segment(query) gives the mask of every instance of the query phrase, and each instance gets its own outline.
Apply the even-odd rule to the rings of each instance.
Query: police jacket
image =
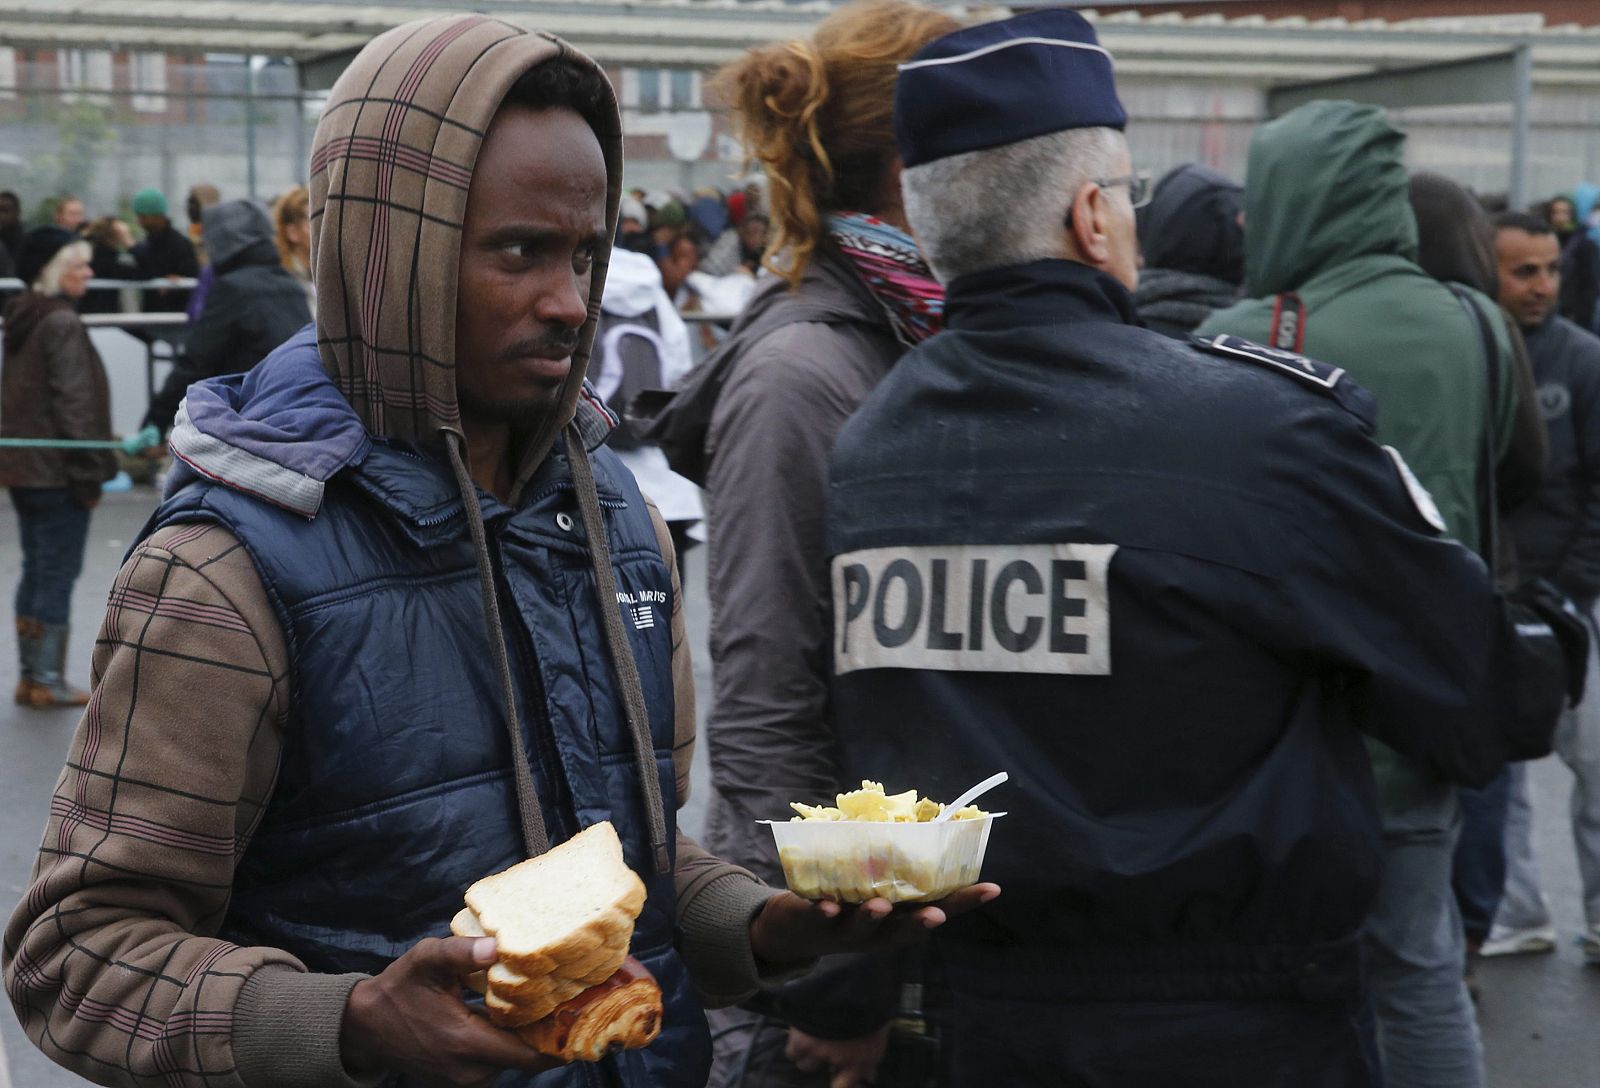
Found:
[[[1370,440],[1372,400],[1338,370],[1226,338],[1207,351],[1138,328],[1127,290],[1079,263],[1048,260],[966,276],[949,285],[946,332],[910,352],[845,427],[834,452],[830,493],[835,721],[847,773],[946,798],[997,768],[1014,776],[988,807],[1009,810],[992,831],[984,874],[1005,888],[999,901],[952,924],[939,943],[960,986],[1070,998],[1347,997],[1354,987],[1353,937],[1365,917],[1378,880],[1378,820],[1364,730],[1455,778],[1479,783],[1497,771],[1507,633],[1480,560],[1439,535],[1436,510],[1398,457]]]

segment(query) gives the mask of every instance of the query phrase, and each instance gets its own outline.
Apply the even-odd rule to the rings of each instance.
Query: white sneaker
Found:
[[[1579,936],[1577,942],[1587,965],[1600,967],[1600,924],[1591,924],[1587,931]]]
[[[1553,952],[1556,947],[1558,935],[1554,926],[1548,923],[1543,926],[1514,929],[1495,924],[1487,940],[1483,944],[1479,954],[1486,957]]]

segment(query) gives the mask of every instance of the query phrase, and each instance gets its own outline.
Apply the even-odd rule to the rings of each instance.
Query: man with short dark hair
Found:
[[[687,308],[694,298],[692,290],[687,287],[688,278],[695,272],[699,262],[699,249],[692,235],[685,229],[672,234],[662,247],[657,262],[664,288],[668,296],[680,310]]]
[[[846,912],[776,891],[675,834],[694,738],[692,675],[668,529],[619,460],[601,445],[613,421],[584,383],[622,179],[620,115],[609,84],[593,62],[556,39],[477,14],[410,22],[370,42],[333,88],[313,143],[310,176],[317,319],[247,374],[191,385],[170,439],[181,468],[118,577],[96,652],[96,699],[74,742],[32,884],[5,932],[6,989],[30,1037],[54,1059],[108,1084],[182,1087],[474,1083],[520,1088],[700,1088],[711,1048],[701,1001],[736,1001],[825,951],[881,947],[944,921],[939,905],[894,914],[882,899]],[[630,946],[663,990],[662,1033],[650,1046],[563,1069],[463,1003],[463,980],[496,960],[495,940],[447,936],[468,885],[605,820],[648,891]],[[957,911],[998,892],[980,884],[946,901]]]
[[[1511,515],[1510,524],[1522,576],[1548,578],[1591,617],[1600,593],[1600,339],[1557,312],[1562,286],[1562,250],[1552,225],[1538,217],[1508,211],[1495,218],[1501,303],[1521,325],[1534,372],[1539,406],[1549,434],[1549,459],[1538,492]],[[1586,928],[1579,938],[1586,961],[1600,965],[1600,706],[1592,652],[1589,693],[1582,703],[1564,713],[1555,738],[1556,752],[1575,775],[1570,811],[1574,844],[1579,861]],[[1505,833],[1507,883],[1483,956],[1553,951],[1558,937],[1540,881],[1532,838],[1532,808],[1526,764],[1513,764]]]

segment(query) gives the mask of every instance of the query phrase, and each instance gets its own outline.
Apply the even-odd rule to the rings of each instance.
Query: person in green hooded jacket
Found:
[[[1197,335],[1230,334],[1293,350],[1343,368],[1378,399],[1377,440],[1399,450],[1437,506],[1449,536],[1479,550],[1477,478],[1486,418],[1492,416],[1497,460],[1510,444],[1516,403],[1508,339],[1494,303],[1471,288],[1463,289],[1493,330],[1499,399],[1490,413],[1488,371],[1477,321],[1453,293],[1417,266],[1418,236],[1403,158],[1405,136],[1387,121],[1380,108],[1339,101],[1317,101],[1258,128],[1250,145],[1245,202],[1246,300],[1210,316]],[[1462,978],[1465,954],[1460,919],[1450,888],[1451,857],[1460,822],[1455,786],[1376,742],[1370,742],[1384,816],[1384,873],[1366,934],[1371,992],[1388,1088],[1476,1088],[1483,1083],[1481,1043]]]

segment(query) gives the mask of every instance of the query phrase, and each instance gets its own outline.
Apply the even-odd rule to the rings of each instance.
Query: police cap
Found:
[[[900,65],[895,101],[896,137],[903,164],[908,168],[954,155],[1001,146],[1068,129],[1094,127],[1126,128],[1126,114],[1116,94],[1111,55],[1099,44],[1093,28],[1080,14],[1066,9],[1046,9],[954,31],[926,45],[912,60]]]

